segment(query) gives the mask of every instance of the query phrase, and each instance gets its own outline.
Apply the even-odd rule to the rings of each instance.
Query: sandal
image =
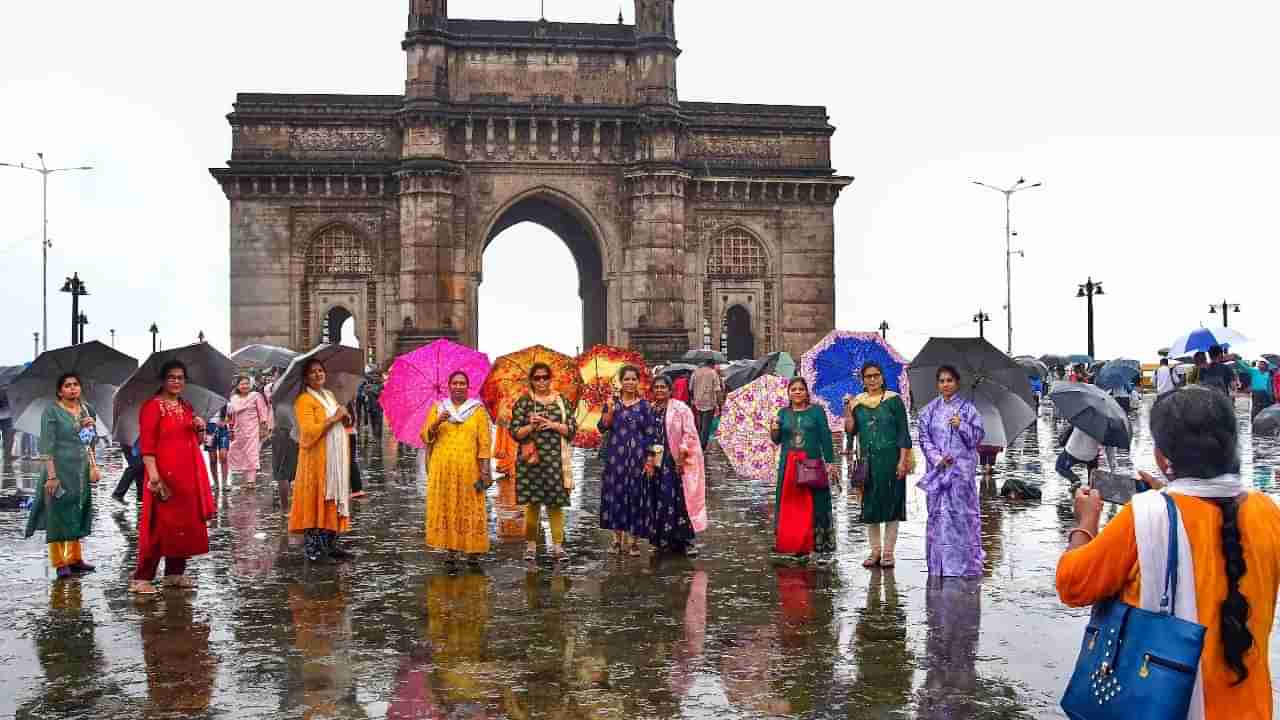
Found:
[[[881,560],[882,556],[880,552],[874,552],[867,559],[863,561],[862,566],[865,568],[870,569],[881,566]]]
[[[537,552],[536,545],[530,546],[532,547],[527,546],[524,556],[525,561],[530,562],[535,562],[537,559]]]
[[[611,554],[622,554],[623,546],[621,540],[615,536],[611,542],[608,552]]]
[[[895,567],[895,560],[894,553],[890,552],[889,553],[885,553],[879,563],[879,567],[884,568],[891,568]]]
[[[637,542],[632,542],[629,547],[628,551],[628,555],[632,557],[638,557],[642,554],[639,546]]]
[[[134,594],[139,595],[154,595],[158,593],[158,590],[151,581],[134,580],[129,583],[129,591]]]
[[[165,576],[162,581],[164,586],[169,587],[175,587],[185,589],[191,589],[195,587],[195,583],[193,579],[184,575],[175,575],[171,576]]]

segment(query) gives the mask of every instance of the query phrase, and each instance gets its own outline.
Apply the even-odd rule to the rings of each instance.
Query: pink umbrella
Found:
[[[788,380],[774,375],[765,375],[730,393],[727,397],[721,417],[717,438],[736,474],[741,477],[763,480],[776,477],[780,449],[770,438],[770,424],[780,409],[788,405],[787,388]]]
[[[420,434],[433,405],[448,397],[448,377],[459,370],[467,375],[469,382],[468,398],[479,398],[480,388],[489,372],[491,364],[486,354],[445,339],[440,339],[397,358],[394,362],[380,398],[380,403],[397,439],[414,447],[423,447]]]

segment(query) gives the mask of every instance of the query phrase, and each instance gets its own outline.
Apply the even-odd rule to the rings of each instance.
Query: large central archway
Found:
[[[504,231],[523,222],[534,223],[554,233],[568,248],[576,265],[579,295],[582,305],[582,348],[608,343],[608,322],[609,314],[606,275],[607,260],[592,222],[569,198],[553,190],[541,189],[527,193],[513,201],[498,213],[485,234],[481,254]],[[477,311],[473,316],[472,337],[479,337],[478,326],[483,320]],[[536,266],[530,268],[528,287],[537,286]]]

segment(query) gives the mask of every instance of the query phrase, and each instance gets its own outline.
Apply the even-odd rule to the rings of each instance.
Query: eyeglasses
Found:
[[[181,375],[169,375],[164,378],[168,381],[173,381],[184,382],[186,378]]]
[[[880,373],[869,373],[864,375],[864,379],[880,379],[884,376]]]

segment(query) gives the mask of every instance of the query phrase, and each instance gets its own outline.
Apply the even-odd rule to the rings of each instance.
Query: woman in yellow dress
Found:
[[[290,533],[304,533],[304,551],[308,560],[316,562],[326,559],[341,561],[351,559],[352,554],[337,545],[337,534],[350,532],[349,445],[343,424],[351,421],[345,409],[325,386],[327,376],[323,363],[314,359],[308,362],[303,372],[305,384],[294,404],[297,425],[299,449],[289,521]]]
[[[486,491],[491,482],[490,464],[492,437],[491,420],[479,400],[468,399],[469,379],[464,372],[455,372],[449,378],[449,398],[433,407],[422,430],[422,436],[428,452],[426,518],[426,546],[449,552],[445,563],[451,566],[457,563],[460,553],[467,554],[469,563],[478,566],[481,554],[489,551],[488,522],[486,506]]]

